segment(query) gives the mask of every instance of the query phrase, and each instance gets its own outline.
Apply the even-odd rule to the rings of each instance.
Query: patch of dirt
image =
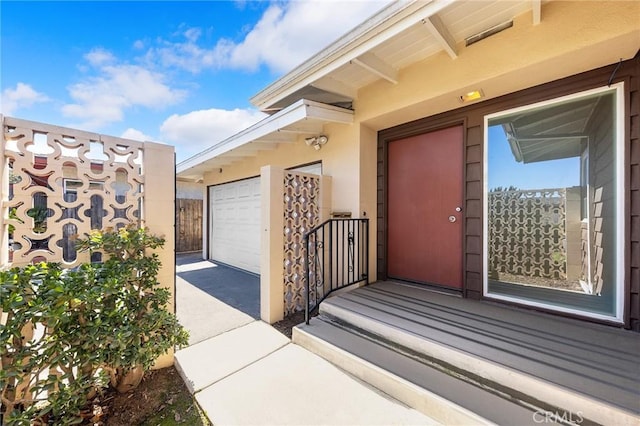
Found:
[[[544,287],[556,289],[566,290],[583,293],[584,292],[578,280],[571,281],[566,279],[558,279],[537,277],[517,275],[514,275],[506,273],[499,273],[499,279],[503,281],[528,285],[540,287]]]
[[[94,401],[93,414],[97,414],[89,424],[104,426],[130,426],[137,425],[148,426],[173,425],[182,424],[190,426],[210,426],[211,424],[203,414],[184,383],[174,366],[162,369],[146,372],[144,379],[136,389],[122,395],[113,390],[107,391]],[[293,327],[304,322],[304,311],[299,311],[271,325],[287,337],[291,339]]]
[[[304,311],[299,311],[284,318],[284,319],[271,325],[275,328],[290,339],[291,339],[292,335],[292,328],[299,324],[303,323],[305,320],[305,315]]]
[[[179,374],[173,366],[163,369],[150,371],[146,373],[142,382],[136,389],[124,394],[119,394],[114,391],[109,392],[103,396],[101,406],[104,413],[103,422],[98,423],[107,426],[120,426],[147,425],[151,426],[184,424],[189,426],[196,425],[210,425],[191,395]]]

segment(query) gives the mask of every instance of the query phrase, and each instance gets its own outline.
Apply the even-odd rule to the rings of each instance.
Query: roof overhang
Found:
[[[595,112],[600,102],[604,102],[601,96],[571,101],[548,107],[542,107],[535,110],[513,114],[493,120],[492,125],[500,124],[503,128],[515,160],[525,164],[566,158],[579,157],[584,150],[589,138],[588,129],[593,126],[593,121],[597,118]]]
[[[292,101],[301,97],[335,105],[343,105],[356,99],[359,90],[377,80],[386,80],[390,85],[397,84],[399,71],[407,66],[443,51],[452,59],[456,59],[463,44],[473,37],[477,40],[497,32],[500,27],[522,13],[531,12],[534,26],[540,23],[543,0],[495,0],[473,1],[445,0],[399,0],[390,3],[361,24],[293,70],[263,89],[249,101],[263,112],[277,111]]]
[[[204,151],[192,157],[177,164],[177,176],[184,179],[195,180],[201,179],[205,173],[257,155],[261,151],[274,149],[280,144],[294,143],[300,135],[318,135],[322,133],[325,124],[332,123],[353,124],[353,111],[348,109],[303,99],[296,102],[235,135],[217,143]]]

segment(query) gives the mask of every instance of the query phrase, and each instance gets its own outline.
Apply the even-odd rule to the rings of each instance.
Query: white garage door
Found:
[[[209,191],[210,199],[210,259],[256,273],[260,272],[260,177],[210,187]]]

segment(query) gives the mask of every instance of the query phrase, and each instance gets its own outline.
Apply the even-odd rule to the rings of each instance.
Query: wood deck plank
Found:
[[[640,414],[640,370],[637,359],[640,352],[640,335],[624,330],[489,303],[466,299],[430,291],[419,287],[390,282],[380,282],[325,300],[325,304],[338,306],[426,340],[436,342],[513,369]]]

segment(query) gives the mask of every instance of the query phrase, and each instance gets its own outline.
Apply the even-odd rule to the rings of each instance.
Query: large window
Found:
[[[485,121],[486,160],[485,193],[485,296],[604,319],[622,320],[623,274],[623,167],[622,84],[489,115]]]

